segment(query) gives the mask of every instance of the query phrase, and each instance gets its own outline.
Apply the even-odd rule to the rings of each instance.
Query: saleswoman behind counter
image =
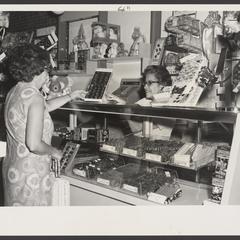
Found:
[[[165,67],[158,65],[148,65],[144,71],[141,81],[141,87],[137,93],[133,92],[134,97],[132,98],[128,96],[128,99],[137,99],[136,104],[144,106],[150,106],[151,102],[158,102],[158,95],[164,88],[172,86],[172,82],[171,77],[168,71]],[[143,125],[144,118],[127,116],[113,117],[111,116],[109,119],[109,127],[114,126],[112,132],[115,132],[116,124],[113,124],[117,122],[118,129],[122,125],[126,126],[124,128],[123,135],[127,134],[126,133],[126,129],[130,129],[130,133],[136,134],[140,136],[145,136],[145,134],[142,130],[144,125],[148,127],[153,128],[150,134],[152,139],[158,139],[169,140],[171,136],[172,131],[176,121],[175,119],[163,119],[158,118],[149,123],[145,121]],[[107,94],[107,100],[112,103],[119,104],[123,105],[128,103],[126,99],[121,98],[113,94]],[[93,118],[87,114],[83,113],[77,113],[79,119],[83,127],[85,123],[91,121],[92,123],[96,121],[96,118]],[[117,131],[117,134],[113,133],[113,135],[117,135],[119,138],[119,131]],[[138,94],[138,98],[136,97]],[[110,131],[111,134],[111,128]]]
[[[162,92],[163,88],[170,87],[172,86],[172,80],[170,75],[167,69],[160,65],[150,65],[145,68],[143,73],[142,80],[142,89],[139,90],[139,96],[143,91],[143,98],[139,99],[135,104],[143,106],[150,106],[152,102],[158,102],[158,94]],[[141,119],[135,117],[133,120],[129,119],[128,123],[133,133],[142,136],[151,136],[152,139],[158,139],[169,140],[171,136],[172,131],[176,121],[171,119],[160,119],[160,118],[153,120],[153,122],[146,121],[145,120],[143,124]],[[126,100],[110,94],[108,96],[108,100],[117,102],[117,104],[126,104]]]

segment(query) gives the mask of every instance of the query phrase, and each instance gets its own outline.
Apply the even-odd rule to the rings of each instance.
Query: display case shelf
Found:
[[[162,162],[154,160],[147,159],[143,157],[133,156],[134,155],[129,155],[122,153],[118,153],[106,150],[100,148],[100,151],[103,152],[107,153],[121,156],[125,157],[132,158],[139,160],[148,161],[146,162],[156,163],[165,166],[171,166],[185,169],[189,170],[198,171],[202,168],[207,166],[211,164],[211,162],[208,163],[197,167],[191,166],[189,167],[173,163],[169,161],[165,162]]]
[[[117,200],[117,201],[122,202],[128,205],[158,205],[159,203],[154,202],[147,200],[147,196],[141,196],[132,192],[121,189],[117,187],[114,188],[97,182],[98,181],[89,179],[75,175],[69,172],[64,175],[65,179],[69,180],[70,184],[78,188],[83,189],[87,191],[93,192],[98,195],[101,195],[102,197],[106,197]],[[183,193],[181,197],[174,200],[170,205],[201,205],[205,199],[208,199],[210,190],[209,186],[203,184],[188,182],[190,181],[179,180]],[[79,201],[76,203],[76,199],[72,199],[71,205],[78,205],[81,198],[79,195]]]
[[[80,102],[76,101],[74,102],[70,102],[59,109],[64,110],[75,112],[90,112],[108,114],[114,114],[132,116],[147,117],[160,118],[158,117],[164,118],[183,119],[205,121],[216,122],[229,123],[234,124],[236,120],[237,113],[230,111],[220,111],[213,109],[209,109],[194,107],[173,107],[169,106],[157,107],[144,107],[136,105],[120,105],[108,104],[88,103]]]

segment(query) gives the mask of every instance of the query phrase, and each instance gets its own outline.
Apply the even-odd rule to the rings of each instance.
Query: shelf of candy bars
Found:
[[[100,147],[100,150],[117,154],[136,158],[144,160],[151,161],[159,162],[163,164],[174,165],[185,168],[196,170],[213,162],[215,157],[216,146],[208,143],[185,143],[178,141],[151,140],[147,138],[143,138],[135,136],[125,138],[117,139],[111,139],[105,143]]]
[[[115,169],[120,166],[125,165],[125,160],[122,158],[105,156],[103,157],[98,157],[89,161],[84,162],[80,162],[74,165],[72,169],[73,174],[89,179],[92,179],[97,178],[98,175],[102,174],[102,173],[112,169]]]
[[[227,170],[230,152],[230,146],[219,146],[216,151],[215,171],[214,172],[212,178],[212,188],[211,197],[210,201],[221,204],[222,195],[224,186],[225,178]]]
[[[180,196],[182,191],[179,184],[177,179],[177,175],[175,171],[162,168],[149,168],[145,165],[138,164],[134,163],[126,163],[123,157],[117,158],[106,156],[93,160],[86,162],[78,163],[74,165],[72,170],[74,175],[82,177],[104,186],[113,187],[115,190],[130,194],[163,204],[168,203],[173,200]]]
[[[165,163],[169,162],[170,158],[183,146],[183,143],[179,141],[150,140],[147,138],[143,138],[135,136],[124,137],[126,138],[116,139],[111,139],[105,143],[100,147],[100,150],[113,153],[142,159],[151,161],[155,161]]]
[[[97,182],[114,187],[117,187],[121,190],[130,194],[136,195],[141,197],[146,198],[152,201],[163,204],[168,203],[181,195],[182,191],[177,179],[178,179],[177,174],[175,171],[170,170],[158,167],[156,168],[148,168],[145,166],[133,163],[130,163],[113,170],[110,170],[98,176]]]

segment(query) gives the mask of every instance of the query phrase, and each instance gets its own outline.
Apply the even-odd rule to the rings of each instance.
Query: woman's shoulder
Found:
[[[39,98],[43,98],[43,97],[37,88],[33,86],[25,84],[24,86],[20,86],[19,90],[19,94],[20,96],[23,100],[27,100],[32,98],[35,97]]]

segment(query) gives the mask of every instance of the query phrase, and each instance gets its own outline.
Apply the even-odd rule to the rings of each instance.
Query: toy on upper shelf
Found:
[[[105,54],[106,54],[106,49],[107,51],[108,46],[107,44],[103,42],[104,43],[93,43],[93,53],[92,58],[95,59],[103,59]]]
[[[128,56],[128,52],[129,51],[125,50],[125,46],[123,42],[120,42],[118,46],[117,57]]]
[[[178,47],[185,49],[190,52],[197,53],[203,52],[202,51],[202,34],[203,30],[206,26],[204,23],[199,20],[187,15],[182,15],[180,16],[173,16],[169,17],[165,23],[165,30],[170,33],[172,33],[176,35],[176,43]]]
[[[95,59],[110,58],[114,58],[117,56],[118,52],[118,45],[120,41],[120,26],[118,25],[111,24],[98,22],[94,22],[92,25],[92,41],[91,41],[93,48],[93,53],[92,58]]]
[[[88,44],[87,44],[84,30],[83,26],[81,23],[78,33],[79,34],[75,37],[74,37],[72,41],[74,46],[74,51],[83,50],[88,49]]]
[[[204,23],[208,26],[206,27],[212,27],[213,25],[220,24],[220,21],[221,17],[218,13],[218,11],[209,11],[209,13],[205,20],[204,19]]]
[[[1,11],[0,14],[0,33],[2,34],[1,36],[1,40],[4,38],[6,30],[5,32],[5,29],[9,27],[9,14],[10,13]]]
[[[240,47],[240,11],[223,11],[223,35],[225,39],[227,39],[229,45],[232,51],[233,50],[238,50]]]
[[[109,39],[116,40],[118,39],[118,35],[115,29],[113,28],[109,28]]]
[[[105,53],[104,57],[107,58],[115,58],[117,56],[118,52],[118,43],[114,42],[113,42],[109,44],[105,52]]]
[[[130,56],[138,56],[139,54],[139,46],[141,43],[145,43],[145,37],[141,32],[139,27],[134,27],[134,30],[132,35],[133,43],[130,48],[129,55]]]
[[[104,29],[104,26],[97,24],[95,26],[94,24],[92,28],[93,30],[93,38],[105,38],[106,36],[106,29]]]

